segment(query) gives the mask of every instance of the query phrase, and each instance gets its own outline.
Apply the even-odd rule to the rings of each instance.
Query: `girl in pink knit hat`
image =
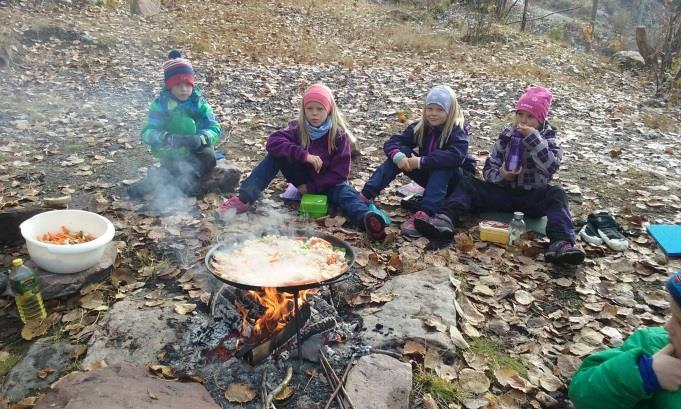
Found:
[[[240,186],[238,195],[226,200],[221,206],[218,212],[226,212],[232,209],[238,213],[246,212],[259,198],[261,194],[280,171],[288,182],[294,185],[300,193],[327,194],[329,202],[344,212],[356,227],[365,229],[373,240],[382,241],[385,237],[385,228],[386,222],[382,213],[361,200],[359,194],[348,182],[351,163],[351,134],[329,88],[321,84],[314,84],[304,92],[298,120],[290,121],[287,128],[277,131],[269,136],[266,146],[267,154]]]
[[[483,168],[484,181],[470,177],[464,177],[455,190],[446,200],[445,217],[439,217],[430,222],[431,226],[421,226],[424,231],[446,231],[453,236],[453,225],[442,225],[446,220],[456,224],[460,215],[473,209],[484,211],[521,212],[530,217],[547,217],[546,233],[550,243],[544,254],[545,260],[556,263],[581,264],[586,254],[575,245],[575,234],[566,194],[560,186],[549,184],[560,165],[563,153],[557,142],[556,131],[547,120],[553,96],[547,88],[530,86],[517,102],[513,124],[502,131],[492,148]]]

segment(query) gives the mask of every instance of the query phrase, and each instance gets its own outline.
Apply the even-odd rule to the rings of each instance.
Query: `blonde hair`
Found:
[[[354,137],[350,131],[344,116],[337,107],[332,91],[326,86],[322,84],[314,84],[326,88],[331,96],[331,111],[329,114],[330,118],[331,116],[332,126],[328,136],[328,151],[330,155],[335,148],[336,139],[339,133],[340,132],[344,132],[348,139],[348,144],[355,141]],[[306,119],[304,110],[305,106],[302,100],[298,119],[298,126],[300,141],[303,147],[307,149],[310,143],[310,138],[305,125],[305,121]]]
[[[439,137],[438,147],[441,149],[447,144],[449,137],[455,126],[463,129],[464,125],[464,117],[457,100],[455,92],[449,86],[443,85],[441,87],[447,90],[449,94],[451,102],[451,106],[441,134]],[[426,124],[426,109],[427,105],[424,103],[421,119],[416,126],[414,130],[416,143],[420,148],[423,141]]]

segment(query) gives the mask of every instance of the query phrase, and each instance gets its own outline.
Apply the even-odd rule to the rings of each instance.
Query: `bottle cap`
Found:
[[[516,218],[522,218],[524,217],[524,213],[522,212],[515,212],[513,214],[515,219]]]
[[[23,265],[24,263],[23,259],[19,258],[12,260],[12,264],[11,262],[12,267],[17,267]]]

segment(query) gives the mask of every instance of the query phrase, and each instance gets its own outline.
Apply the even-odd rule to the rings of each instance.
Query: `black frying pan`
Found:
[[[344,248],[347,266],[335,277],[321,281],[302,283],[298,285],[290,285],[282,287],[276,287],[278,291],[282,292],[293,293],[303,290],[334,284],[343,281],[349,277],[348,273],[355,260],[355,254],[351,246],[345,241],[328,234],[323,233],[310,230],[297,229],[290,232],[280,232],[272,233],[280,236],[319,237],[329,242],[335,247]],[[232,249],[237,247],[244,241],[255,238],[251,235],[243,235],[226,240],[216,245],[209,250],[205,258],[205,264],[208,270],[219,280],[229,285],[246,290],[260,290],[266,285],[260,286],[246,284],[226,279],[216,272],[212,265],[215,252],[222,251],[228,252]],[[265,232],[261,237],[267,236]]]

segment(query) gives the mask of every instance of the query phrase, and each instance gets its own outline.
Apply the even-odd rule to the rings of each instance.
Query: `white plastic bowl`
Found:
[[[32,261],[46,271],[61,274],[70,274],[85,270],[93,266],[99,262],[107,245],[113,239],[115,232],[113,224],[107,219],[95,213],[79,210],[53,210],[36,215],[23,222],[19,227],[26,242],[27,249]],[[51,244],[38,241],[37,237],[48,232],[55,233],[60,232],[63,225],[71,231],[82,231],[97,238],[83,244],[65,245]]]

